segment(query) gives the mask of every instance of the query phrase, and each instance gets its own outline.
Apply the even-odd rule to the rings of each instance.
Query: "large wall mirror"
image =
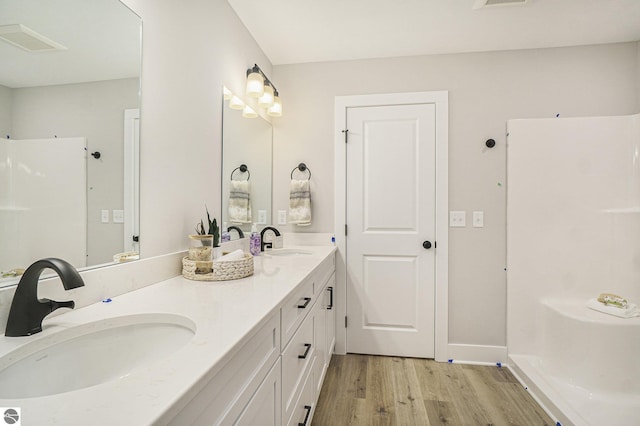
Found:
[[[226,101],[223,110],[223,150],[222,203],[222,222],[228,226],[237,226],[248,236],[252,223],[258,223],[258,229],[272,223],[272,212],[271,208],[272,194],[272,124],[260,116],[253,118],[244,118],[241,110],[231,109]],[[232,230],[231,235],[232,239],[237,238],[237,233]]]
[[[119,0],[0,0],[0,155],[0,256],[1,286],[17,283],[19,276],[11,277],[41,257],[57,257],[70,261],[77,269],[137,258],[138,252],[138,161],[141,53],[141,19]]]

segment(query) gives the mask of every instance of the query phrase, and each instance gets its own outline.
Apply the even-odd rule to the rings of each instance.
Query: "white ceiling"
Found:
[[[0,40],[0,85],[13,88],[73,83],[135,77],[139,76],[141,59],[140,48],[140,18],[118,0],[94,0],[82,2],[75,0],[0,0],[0,25],[22,24],[68,48],[67,50],[35,53],[29,52]]]
[[[496,6],[473,10],[476,0],[227,0],[274,65],[297,63],[449,53],[555,47],[634,41],[640,40],[640,0],[530,0],[524,5]]]

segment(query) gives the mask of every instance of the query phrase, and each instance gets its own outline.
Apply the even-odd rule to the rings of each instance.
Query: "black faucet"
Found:
[[[264,234],[269,230],[273,231],[276,237],[280,236],[281,235],[279,231],[275,228],[270,226],[266,226],[260,233],[261,239],[261,251],[263,251],[264,253],[265,247],[270,248],[272,248],[272,242],[265,243],[264,238]]]
[[[48,314],[61,307],[65,307],[73,309],[75,305],[74,301],[59,302],[48,299],[38,299],[37,292],[38,282],[40,275],[44,269],[49,268],[55,270],[59,276],[66,291],[67,290],[84,286],[84,282],[75,268],[66,261],[55,258],[47,258],[36,261],[26,269],[19,282],[14,295],[6,327],[5,336],[11,337],[28,336],[42,331],[42,321]]]
[[[229,232],[233,229],[237,231],[240,239],[244,238],[244,234],[242,230],[237,226],[229,226],[227,229],[228,233]]]

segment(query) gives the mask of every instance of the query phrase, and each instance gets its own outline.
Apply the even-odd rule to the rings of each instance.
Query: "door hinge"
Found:
[[[347,224],[345,224],[344,235],[347,236]]]
[[[344,142],[347,143],[348,141],[347,139],[348,135],[348,131],[350,130],[346,129],[344,130],[342,130],[343,135],[344,133],[345,138]]]
[[[347,328],[347,316],[344,317],[345,324],[345,328]]]

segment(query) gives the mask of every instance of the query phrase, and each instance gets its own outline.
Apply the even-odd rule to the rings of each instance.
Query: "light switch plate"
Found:
[[[266,224],[267,222],[267,214],[266,210],[258,210],[258,219],[257,223],[260,224]]]
[[[101,210],[101,222],[104,223],[109,223],[109,210]]]
[[[466,212],[464,211],[450,211],[450,227],[465,227],[466,225]]]
[[[483,211],[473,211],[473,227],[482,227],[484,226],[484,222]]]
[[[124,210],[113,210],[112,212],[113,222],[116,223],[124,223]]]
[[[278,225],[286,225],[287,221],[287,211],[285,210],[278,210]]]

